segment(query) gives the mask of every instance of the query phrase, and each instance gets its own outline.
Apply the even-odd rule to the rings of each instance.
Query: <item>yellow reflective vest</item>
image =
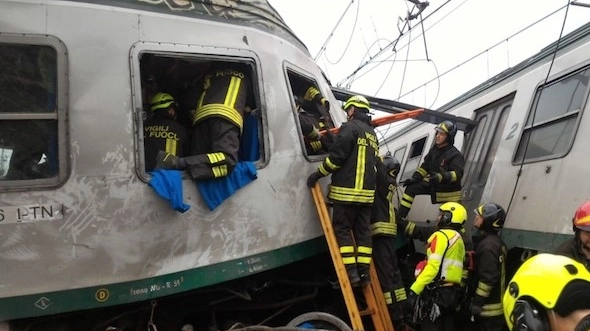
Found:
[[[463,263],[465,255],[465,247],[460,233],[451,229],[442,229],[433,233],[427,240],[428,247],[426,252],[427,258],[427,262],[425,267],[412,285],[410,289],[419,296],[427,285],[440,280],[441,284],[450,283],[459,285],[461,283],[463,270]]]

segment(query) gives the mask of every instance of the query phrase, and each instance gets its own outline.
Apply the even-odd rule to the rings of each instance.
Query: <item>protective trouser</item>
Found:
[[[225,177],[234,170],[238,160],[238,153],[240,145],[240,128],[233,123],[221,117],[210,117],[195,123],[191,132],[191,155],[184,158],[188,169],[193,179],[198,180]]]
[[[332,219],[334,231],[349,278],[357,280],[359,275],[369,275],[369,268],[372,257],[372,242],[370,218],[371,214],[371,204],[362,205],[360,204],[355,205],[349,204],[344,204],[334,201]]]
[[[404,311],[402,305],[407,299],[407,294],[403,282],[399,268],[397,256],[395,248],[395,236],[375,236],[372,238],[373,256],[374,264],[379,281],[391,319],[396,327],[401,327],[404,323]]]
[[[430,194],[431,188],[429,184],[424,182],[419,182],[414,184],[408,185],[405,190],[400,203],[400,207],[398,213],[398,217],[406,218],[412,206],[414,199],[416,195],[426,194]]]
[[[407,186],[405,190],[400,203],[400,207],[398,213],[398,217],[407,218],[407,214],[408,215],[414,201],[415,195],[430,195],[432,204],[448,202],[456,202],[460,203],[461,197],[460,192],[439,192],[428,183],[423,181],[413,184]]]

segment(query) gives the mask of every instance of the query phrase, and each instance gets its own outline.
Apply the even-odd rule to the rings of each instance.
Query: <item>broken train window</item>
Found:
[[[318,87],[317,83],[313,80],[288,69],[287,71],[292,95],[295,106],[296,121],[299,125],[301,130],[301,140],[307,155],[317,155],[327,153],[330,138],[324,131],[334,127],[333,121],[330,115],[330,105],[328,100],[323,96]]]
[[[142,95],[144,168],[145,172],[152,171],[156,166],[157,154],[159,150],[181,157],[204,154],[202,141],[206,138],[195,124],[202,119],[203,111],[197,112],[198,108],[203,107],[204,92],[210,83],[208,76],[222,68],[226,70],[237,70],[231,74],[239,75],[239,87],[229,81],[226,89],[215,96],[211,96],[212,91],[208,91],[207,98],[219,98],[219,104],[227,106],[222,109],[211,109],[205,113],[210,114],[221,111],[225,112],[232,121],[241,127],[238,156],[238,161],[260,161],[262,151],[262,121],[258,98],[259,89],[256,83],[255,64],[248,59],[234,58],[222,59],[199,54],[172,54],[143,52],[140,56],[141,86]],[[176,117],[172,120],[160,120],[158,114],[171,103],[176,107]]]

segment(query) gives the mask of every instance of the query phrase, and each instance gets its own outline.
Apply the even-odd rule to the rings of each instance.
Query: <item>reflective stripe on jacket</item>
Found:
[[[376,177],[375,161],[378,149],[378,142],[374,129],[370,123],[370,116],[363,113],[355,113],[353,118],[343,124],[329,149],[329,155],[323,162],[317,170],[324,176],[332,174],[332,180],[328,197],[334,201],[345,203],[362,204],[372,204],[374,200]]]
[[[427,241],[428,247],[426,252],[427,256],[427,263],[423,270],[411,287],[412,291],[419,295],[427,285],[436,282],[440,280],[447,283],[461,284],[463,269],[463,264],[465,253],[465,247],[460,233],[451,229],[442,229],[433,233]]]
[[[376,162],[377,174],[377,179],[374,203],[372,209],[371,221],[372,235],[377,236],[383,235],[388,236],[397,236],[397,226],[393,198],[397,189],[395,177],[388,174],[386,169],[381,159],[379,157]]]

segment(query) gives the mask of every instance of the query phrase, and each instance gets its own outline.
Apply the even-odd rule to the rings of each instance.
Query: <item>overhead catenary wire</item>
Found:
[[[556,13],[562,10],[566,6],[562,6],[534,22],[530,24],[498,42],[478,53],[449,69],[440,74],[433,78],[410,90],[404,94],[399,97],[401,98],[405,97],[419,89],[431,83],[436,80],[440,80],[440,78],[452,72],[466,64],[505,42],[508,42],[509,39],[513,38],[523,32],[542,21],[550,17]]]
[[[408,43],[408,45],[406,49],[406,58],[405,56],[406,61],[404,61],[404,65],[403,70],[398,97],[397,99],[399,99],[399,95],[401,95],[403,88],[407,71],[408,63],[407,59],[408,59],[410,53],[410,49],[411,43]],[[411,26],[408,31],[408,39],[411,40]]]
[[[332,30],[331,32],[326,39],[324,43],[314,58],[314,62],[315,60],[316,62],[320,55],[324,52],[326,48],[328,43],[334,34],[334,33],[341,22],[354,2],[354,0],[351,0],[347,7]],[[357,17],[358,15],[358,7],[360,7],[360,0],[357,9]],[[354,28],[353,31],[354,33]]]
[[[357,7],[357,11],[356,11],[354,23],[349,37],[346,45],[339,58],[335,61],[331,61],[327,56],[326,52],[324,52],[324,57],[328,63],[332,64],[333,65],[338,64],[344,57],[345,56],[353,38],[354,33],[358,20],[359,13],[360,7],[360,0],[359,1]]]
[[[406,21],[399,36],[375,55],[371,57],[363,63],[362,60],[358,67],[350,74],[339,83],[339,85],[347,81],[356,75],[361,70],[366,66],[373,63],[373,60],[382,55],[386,51],[391,48],[394,48],[394,51],[398,51],[395,48],[400,39],[405,36],[405,32],[403,32],[407,23]],[[419,21],[424,21],[428,19],[451,1],[448,0],[428,15]],[[449,14],[456,10],[466,2],[469,0],[464,0],[462,3],[452,10]],[[442,19],[433,24],[429,29],[437,25]],[[448,16],[448,14],[443,17],[443,18]]]
[[[348,81],[345,88],[350,89],[354,81],[362,77],[378,67],[380,63],[376,59],[379,55],[383,54],[383,51],[390,47],[394,47],[394,53],[388,56],[386,60],[397,54],[396,50],[397,44],[405,34],[402,31],[407,27],[409,27],[408,32],[409,34],[412,28],[409,25],[409,20],[405,20],[404,25],[400,30],[400,34],[397,39],[391,42],[387,47],[364,63],[363,61],[367,54],[364,55],[358,68],[374,63],[378,63],[358,76],[357,75],[358,70],[336,85],[338,86],[342,86],[343,82]],[[424,29],[423,23],[426,18],[430,17],[448,3],[448,1],[439,7],[425,18],[423,18],[420,11],[420,19],[419,23],[422,28],[422,34],[425,47],[425,54],[427,54],[427,58],[425,61],[430,62],[431,60],[428,56],[428,49],[425,34],[426,31],[434,27],[457,10],[467,2],[467,0],[465,0],[451,10],[433,24],[428,29]],[[400,50],[405,47],[409,48],[412,42],[421,35],[420,34],[413,39],[412,40],[411,33],[408,39],[408,43],[399,49]],[[434,105],[440,93],[440,80],[437,89],[437,93],[432,105]],[[438,77],[438,69],[434,63],[433,64],[434,68]],[[403,90],[403,81],[400,87],[400,95]],[[407,54],[405,61],[410,61]],[[404,67],[408,67],[406,62]],[[390,68],[390,73],[391,71],[393,68]],[[397,100],[398,100],[402,97],[400,96]]]

